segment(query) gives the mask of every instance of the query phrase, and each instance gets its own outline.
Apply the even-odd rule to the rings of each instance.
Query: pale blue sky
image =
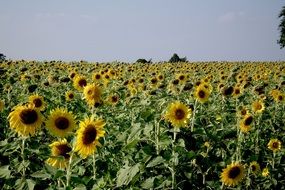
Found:
[[[279,46],[276,42],[279,36],[278,26],[279,22],[278,15],[285,2],[281,0],[24,0],[0,0],[0,52],[4,53],[8,58],[15,59],[40,60],[55,60],[74,61],[81,60],[105,62],[117,60],[121,61],[132,62],[139,58],[153,59],[155,61],[169,60],[173,53],[177,53],[181,57],[187,56],[189,61],[220,61],[224,60],[233,61],[247,60],[252,61],[265,60],[285,60],[285,49],[280,50]]]

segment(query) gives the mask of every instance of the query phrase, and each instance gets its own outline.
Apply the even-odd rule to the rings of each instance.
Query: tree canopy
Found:
[[[280,40],[279,38],[278,43],[282,49],[283,48],[285,47],[285,6],[283,6],[281,11],[279,15],[279,17],[281,20],[280,25],[279,23],[280,36]]]
[[[2,53],[0,53],[0,61],[2,61],[6,60],[6,56]]]
[[[169,61],[170,63],[185,62],[187,61],[187,58],[186,57],[182,58],[180,58],[175,52],[172,57],[171,57]]]

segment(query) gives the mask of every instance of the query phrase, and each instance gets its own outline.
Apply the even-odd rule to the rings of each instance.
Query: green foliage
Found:
[[[170,58],[169,62],[172,63],[183,62],[187,62],[187,58],[186,57],[182,58],[180,58],[175,52],[171,58]]]
[[[280,35],[280,40],[279,38],[278,43],[282,49],[283,48],[285,47],[285,6],[283,6],[281,11],[279,15],[279,17],[281,20],[279,25]]]

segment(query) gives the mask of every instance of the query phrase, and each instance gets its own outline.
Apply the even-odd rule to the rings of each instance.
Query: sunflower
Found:
[[[39,110],[35,108],[30,105],[26,106],[16,106],[13,110],[9,115],[8,117],[9,119],[10,127],[16,131],[19,134],[23,136],[34,135],[37,129],[40,128],[40,127],[43,122],[43,117]]]
[[[73,84],[75,88],[76,89],[80,91],[83,91],[84,87],[87,86],[87,81],[85,77],[84,76],[76,75],[74,79]]]
[[[229,165],[227,165],[227,166],[223,171],[220,177],[221,177],[221,180],[225,185],[230,186],[236,186],[243,178],[245,174],[244,169],[245,171],[244,166],[239,163],[233,163]]]
[[[69,101],[73,100],[75,95],[74,94],[72,91],[69,91],[65,93],[65,98],[68,102]]]
[[[257,174],[260,170],[260,165],[255,161],[254,161],[250,163],[250,168],[252,172],[252,173]]]
[[[101,91],[100,87],[95,84],[90,84],[85,87],[83,92],[84,96],[84,97],[86,101],[89,106],[94,106],[96,102],[97,103],[100,103],[101,101]]]
[[[59,168],[65,168],[67,167],[72,149],[66,140],[67,139],[64,139],[59,141],[53,142],[53,143],[49,145],[51,149],[51,157],[46,160],[46,163],[54,167]]]
[[[75,121],[74,117],[70,111],[69,113],[66,109],[58,108],[56,109],[51,111],[48,121],[46,122],[46,126],[47,128],[50,132],[52,134],[55,136],[61,137],[65,137],[69,135],[73,130],[75,127]]]
[[[253,117],[251,115],[247,115],[241,120],[240,124],[239,128],[240,127],[241,132],[245,133],[249,132],[249,131],[251,128],[250,124],[251,125],[253,121]]]
[[[252,104],[252,108],[253,112],[258,113],[262,113],[264,111],[265,107],[263,102],[259,100],[260,101],[254,101]]]
[[[176,101],[176,102],[170,104],[167,111],[165,115],[166,120],[167,120],[175,127],[179,127],[183,126],[184,127],[188,124],[190,116],[191,116],[192,112],[187,106],[180,102]]]
[[[274,152],[276,152],[280,150],[282,145],[281,146],[281,141],[277,139],[271,139],[268,144],[268,146],[267,144],[268,148]]]
[[[264,168],[263,168],[262,172],[262,176],[265,177],[267,177],[270,173],[268,168],[266,167]]]
[[[5,104],[3,100],[0,100],[0,113],[4,108]]]
[[[108,100],[108,103],[112,105],[116,105],[119,101],[119,96],[115,94],[116,95],[111,95],[109,96],[107,102]]]
[[[194,94],[196,98],[199,102],[204,103],[207,101],[208,101],[210,95],[210,91],[203,86],[204,85],[199,85],[196,89]]]
[[[77,136],[75,146],[75,150],[81,157],[85,159],[88,155],[94,154],[97,145],[100,145],[99,141],[99,138],[104,136],[105,132],[103,129],[105,122],[102,120],[96,120],[95,122],[93,117],[89,118],[87,118],[83,121],[81,121],[79,125],[79,129],[77,131]]]
[[[41,111],[43,111],[45,107],[44,102],[44,101],[43,97],[36,94],[37,95],[31,95],[29,98],[29,103],[33,105],[33,106]]]

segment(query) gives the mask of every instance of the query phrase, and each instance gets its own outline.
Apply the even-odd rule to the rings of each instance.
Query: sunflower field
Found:
[[[285,189],[285,157],[283,145],[285,141],[285,62],[229,62],[161,63],[146,64],[136,63],[131,64],[117,62],[111,63],[63,62],[59,61],[41,62],[20,60],[22,61],[3,61],[0,66],[0,189],[73,189],[77,190],[126,189],[138,190],[147,189]]]

